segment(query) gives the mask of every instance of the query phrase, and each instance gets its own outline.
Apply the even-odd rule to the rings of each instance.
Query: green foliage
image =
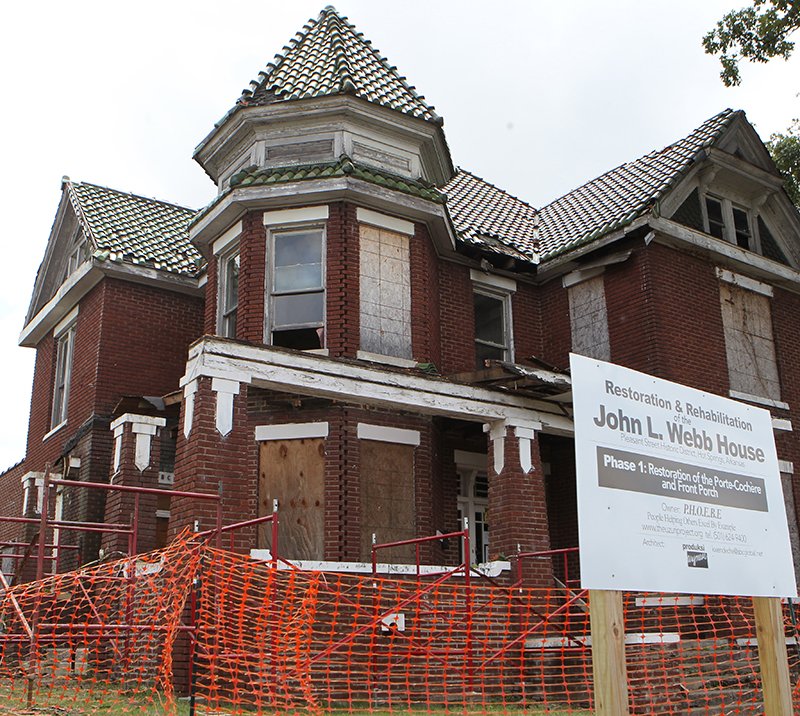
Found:
[[[795,205],[800,207],[800,120],[795,119],[791,126],[783,133],[773,133],[766,145],[778,169],[785,177],[785,187],[789,196]]]
[[[721,78],[726,86],[740,85],[739,60],[744,59],[754,62],[766,62],[775,57],[789,58],[794,48],[794,42],[789,39],[790,35],[800,28],[800,0],[753,0],[753,6],[729,12],[718,21],[716,27],[705,35],[702,42],[706,53],[718,56],[722,65]]]

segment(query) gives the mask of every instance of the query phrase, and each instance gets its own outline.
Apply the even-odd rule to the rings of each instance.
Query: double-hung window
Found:
[[[53,399],[51,422],[52,429],[66,422],[70,387],[75,337],[75,325],[74,322],[55,336],[56,344],[56,357]]]
[[[238,249],[220,258],[219,263],[219,332],[222,337],[235,338],[237,331],[238,290],[239,278],[240,256]]]
[[[304,228],[293,230],[276,230],[270,233],[270,264],[268,286],[269,304],[267,313],[268,329],[268,342],[273,345],[304,350],[322,348],[324,344],[325,297],[324,242],[324,230],[320,228]]]
[[[516,282],[510,279],[492,274],[488,274],[472,269],[470,274],[473,285],[473,309],[475,334],[475,362],[477,368],[484,368],[486,360],[514,361],[511,306],[511,296],[516,290]]]

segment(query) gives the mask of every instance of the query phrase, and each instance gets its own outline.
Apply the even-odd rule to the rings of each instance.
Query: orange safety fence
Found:
[[[497,585],[456,574],[426,577],[390,578],[323,572],[306,572],[207,547],[199,540],[184,536],[166,550],[10,588],[3,594],[0,609],[0,689],[18,703],[80,703],[84,711],[112,706],[111,712],[156,713],[236,714],[270,712],[426,712],[590,714],[592,710],[592,674],[587,592],[563,587],[544,589]],[[625,594],[625,620],[631,713],[642,714],[753,714],[763,712],[751,601],[744,598]],[[800,662],[795,641],[788,647],[795,702],[800,707]],[[786,606],[787,637],[795,638],[792,614]],[[175,698],[175,692],[194,694],[192,706]]]

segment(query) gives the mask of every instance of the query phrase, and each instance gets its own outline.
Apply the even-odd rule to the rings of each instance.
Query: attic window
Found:
[[[757,251],[757,242],[755,241],[754,222],[751,211],[746,207],[734,205],[729,199],[706,196],[704,204],[705,210],[705,231],[710,235],[751,251]]]
[[[62,280],[64,280],[72,274],[88,257],[88,245],[82,231],[78,228],[66,258],[66,261]]]

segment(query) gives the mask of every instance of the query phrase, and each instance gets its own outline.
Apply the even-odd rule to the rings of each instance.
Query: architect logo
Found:
[[[686,551],[688,568],[701,568],[708,569],[708,560],[707,553],[704,545],[695,544],[683,545],[683,546]]]

